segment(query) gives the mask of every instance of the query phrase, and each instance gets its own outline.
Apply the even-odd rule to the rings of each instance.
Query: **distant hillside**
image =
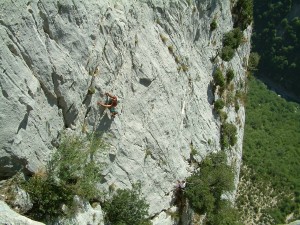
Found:
[[[265,81],[268,85],[273,87],[275,83],[274,89],[278,92],[282,93],[283,95],[299,102],[300,94],[300,42],[300,2],[296,0],[267,0],[263,1],[259,0],[254,0],[254,33],[252,38],[254,51],[258,52],[261,56],[260,71],[256,76]]]
[[[300,219],[299,211],[300,207],[300,179],[299,170],[300,148],[300,120],[300,105],[292,102],[287,101],[268,89],[263,83],[256,79],[251,79],[249,83],[248,99],[246,109],[246,117],[243,154],[243,161],[244,165],[239,193],[238,203],[244,210],[244,221],[250,221],[255,222],[246,224],[272,224],[285,223],[287,218],[294,219]]]

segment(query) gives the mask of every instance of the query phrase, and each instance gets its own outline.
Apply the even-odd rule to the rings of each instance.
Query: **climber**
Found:
[[[106,95],[106,99],[105,103],[97,102],[97,104],[107,108],[110,110],[112,118],[114,118],[118,113],[115,108],[117,106],[118,102],[117,97],[111,94],[106,92],[105,95]]]

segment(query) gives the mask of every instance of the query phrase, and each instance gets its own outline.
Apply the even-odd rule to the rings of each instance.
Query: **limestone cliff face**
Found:
[[[193,157],[199,162],[209,154],[220,150],[220,120],[213,110],[213,102],[216,98],[211,85],[213,72],[218,66],[224,70],[231,67],[235,72],[234,84],[236,89],[243,87],[245,80],[245,62],[250,50],[250,28],[244,31],[245,41],[238,49],[233,59],[229,62],[224,62],[218,57],[212,62],[222,45],[223,34],[233,28],[230,0],[185,1],[181,0],[126,0],[56,1],[52,0],[14,1],[3,0],[0,4],[0,86],[1,90],[0,97],[0,175],[3,180],[10,177],[20,170],[26,173],[33,173],[45,165],[51,154],[56,149],[58,136],[66,127],[76,133],[99,131],[104,132],[103,137],[110,145],[109,155],[98,160],[108,162],[100,187],[106,189],[111,185],[121,188],[130,188],[133,183],[141,181],[143,194],[150,205],[150,214],[153,218],[154,224],[173,224],[171,218],[163,212],[171,207],[172,191],[175,180],[188,177],[194,168],[189,164],[191,156],[191,143],[198,153]],[[238,129],[238,143],[230,150],[229,158],[236,166],[238,174],[241,157],[244,122],[244,108],[241,103],[238,111],[232,105],[226,109],[229,116],[227,120],[236,124]],[[119,114],[115,119],[111,119],[107,112],[97,106],[96,101],[104,101],[103,94],[107,91],[118,96],[120,101],[118,108]],[[216,30],[210,32],[210,24],[215,17],[218,25]],[[95,95],[87,94],[94,91]]]

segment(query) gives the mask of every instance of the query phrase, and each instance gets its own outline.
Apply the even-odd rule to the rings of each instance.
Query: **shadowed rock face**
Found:
[[[29,219],[25,217],[20,215],[11,209],[10,208],[5,202],[1,201],[0,202],[0,209],[1,213],[0,214],[0,218],[1,224],[14,225],[14,224],[19,225],[17,224],[28,225],[44,225],[44,223],[42,223],[35,221]]]
[[[33,173],[44,166],[57,145],[57,139],[62,131],[67,128],[79,134],[83,130],[90,132],[97,131],[104,132],[102,136],[109,142],[111,147],[107,156],[97,159],[108,163],[101,186],[106,190],[112,184],[119,188],[130,188],[132,184],[140,180],[142,184],[142,191],[150,205],[150,214],[154,216],[171,207],[172,191],[175,181],[189,176],[193,169],[191,165],[191,143],[198,153],[192,157],[199,163],[208,153],[219,150],[220,122],[213,112],[214,94],[211,85],[213,71],[219,65],[225,72],[230,66],[235,72],[234,82],[238,88],[245,80],[244,59],[247,59],[250,49],[250,43],[246,42],[240,46],[234,58],[229,62],[223,62],[216,56],[217,50],[221,48],[223,34],[233,28],[229,0],[192,1],[190,5],[185,1],[173,0],[113,1],[109,0],[75,1],[9,1],[5,0],[0,2],[0,89],[0,177],[4,179],[10,177],[20,170],[28,174]],[[236,164],[238,171],[240,163],[244,122],[244,109],[242,105],[237,113],[231,105],[227,110],[229,122],[238,123],[238,142],[231,152],[230,160]],[[97,106],[96,102],[105,100],[103,94],[107,91],[118,96],[120,102],[117,108],[119,115],[113,120],[107,111]],[[154,224],[171,224],[170,217],[159,216],[154,218]],[[210,24],[214,17],[217,21],[218,27],[214,32],[210,32]],[[244,32],[246,40],[250,38],[251,28]],[[95,89],[94,95],[89,91],[91,87]],[[215,63],[211,62],[211,58],[216,58]]]

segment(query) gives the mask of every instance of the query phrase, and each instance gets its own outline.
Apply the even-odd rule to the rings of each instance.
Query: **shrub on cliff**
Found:
[[[210,30],[212,31],[216,29],[217,27],[217,23],[215,18],[214,18],[210,25]]]
[[[222,48],[221,52],[221,56],[220,56],[222,60],[226,61],[230,61],[234,56],[235,52],[234,49],[229,46],[226,46]]]
[[[224,149],[229,148],[227,147],[233,146],[235,145],[237,141],[237,136],[236,138],[237,133],[237,129],[235,125],[230,123],[225,122],[225,123],[222,124],[221,129],[221,148]]]
[[[234,71],[232,69],[228,69],[226,73],[226,83],[228,84],[233,80],[234,76]]]
[[[235,52],[235,48],[236,50],[242,42],[243,37],[243,33],[242,32],[239,28],[236,28],[224,34],[223,41],[223,47],[221,51],[221,58],[225,61],[230,61],[233,57]]]
[[[140,197],[140,188],[139,184],[134,186],[133,190],[124,190],[118,189],[115,194],[111,199],[104,203],[103,208],[105,212],[105,217],[106,221],[112,224],[117,225],[150,225],[152,224],[149,219],[145,219],[148,215],[148,211],[149,205],[144,201],[146,200]]]
[[[225,200],[220,199],[222,194],[227,191],[232,191],[234,187],[234,175],[233,171],[231,167],[227,165],[227,157],[224,151],[220,151],[220,152],[212,154],[202,161],[200,165],[200,169],[192,175],[187,179],[187,186],[184,193],[185,196],[188,200],[191,206],[197,213],[202,214],[207,213],[207,222],[217,220],[214,217],[223,206]],[[227,210],[227,208],[222,208],[223,210]],[[226,223],[217,223],[220,224],[228,224]],[[226,219],[224,216],[224,222]]]
[[[224,34],[223,41],[223,46],[229,46],[234,49],[237,49],[242,42],[243,37],[243,33],[242,32],[239,28],[236,28]]]
[[[220,86],[222,89],[225,85],[225,80],[221,70],[218,68],[217,68],[214,73],[213,75],[214,79],[214,81],[215,85]]]
[[[99,192],[96,188],[96,182],[98,182],[100,177],[101,167],[92,160],[94,153],[101,149],[105,149],[105,145],[103,141],[96,136],[92,136],[89,138],[83,138],[72,136],[65,136],[62,141],[59,147],[47,165],[46,171],[37,173],[30,178],[23,185],[25,190],[28,192],[33,203],[33,209],[27,214],[35,219],[40,220],[48,220],[68,213],[72,214],[74,212],[73,201],[74,196],[77,195],[83,199],[88,200],[96,198]],[[64,205],[68,207],[63,211],[62,207]]]
[[[250,25],[253,19],[253,0],[238,0],[232,10],[234,21],[234,27],[238,27],[243,30],[247,28],[248,25]]]
[[[215,101],[214,106],[214,108],[218,113],[225,105],[224,101],[221,99],[219,99]]]
[[[260,59],[260,55],[256,52],[251,52],[249,56],[248,65],[248,69],[249,71],[253,71],[257,70],[257,68],[259,64]]]

